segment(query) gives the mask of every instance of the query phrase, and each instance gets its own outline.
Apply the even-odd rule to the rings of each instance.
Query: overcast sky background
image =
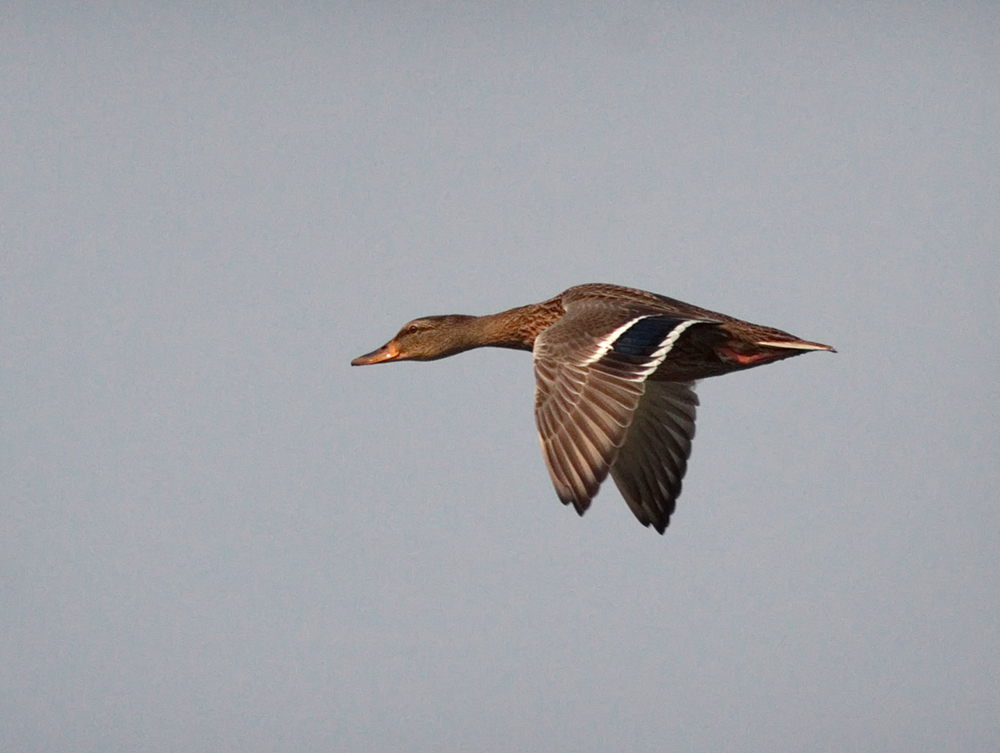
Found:
[[[0,9],[0,749],[14,751],[831,751],[998,750],[1000,737],[1000,17],[994,3],[749,4],[557,3],[125,3],[26,2]],[[531,356],[488,349],[437,362],[351,369],[349,359],[384,343],[405,321],[426,314],[496,312],[596,280],[641,287],[833,345],[839,349],[701,383],[698,433],[678,509],[663,538],[638,524],[610,483],[582,520],[558,502],[544,467],[533,422]]]

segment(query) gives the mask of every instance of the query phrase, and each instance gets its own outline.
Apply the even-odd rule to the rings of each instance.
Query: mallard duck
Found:
[[[571,288],[549,300],[486,316],[449,315],[425,317],[408,322],[386,345],[351,361],[356,366],[408,360],[429,361],[485,346],[532,351],[536,376],[535,417],[545,460],[559,499],[583,516],[609,472],[637,520],[663,534],[679,496],[695,430],[697,398],[693,390],[695,380],[747,369],[812,351],[834,351],[829,345],[806,341],[777,329],[757,325],[650,292],[607,284],[587,284]]]

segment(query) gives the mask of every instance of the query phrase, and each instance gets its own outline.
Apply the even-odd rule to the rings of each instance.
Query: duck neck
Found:
[[[472,327],[480,337],[480,343],[489,346],[531,351],[537,336],[563,315],[563,308],[559,299],[553,299],[546,302],[519,307],[487,316],[473,317],[468,326]]]

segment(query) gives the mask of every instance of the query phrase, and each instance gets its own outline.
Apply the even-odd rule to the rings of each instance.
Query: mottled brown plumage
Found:
[[[491,346],[533,351],[536,375],[535,418],[547,465],[559,498],[583,514],[609,472],[638,520],[663,534],[679,495],[694,432],[697,398],[692,390],[694,380],[758,366],[814,350],[833,350],[830,346],[805,341],[780,330],[753,324],[646,291],[605,284],[577,285],[547,301],[481,317],[457,315],[427,317],[410,322],[386,345],[351,362],[354,366],[401,360],[435,360],[476,347]]]

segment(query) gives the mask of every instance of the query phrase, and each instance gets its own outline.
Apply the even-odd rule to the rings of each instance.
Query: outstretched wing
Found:
[[[679,336],[689,327],[702,321],[666,315],[654,311],[609,309],[606,301],[575,301],[558,322],[539,335],[533,348],[536,377],[535,412],[543,453],[559,498],[583,514],[627,442],[630,427],[647,387],[646,380],[664,360]],[[653,515],[642,522],[656,524],[661,518]],[[629,452],[635,463],[645,454]]]
[[[693,383],[651,381],[646,381],[646,389],[633,413],[633,420],[625,440],[610,470],[612,476],[622,495],[639,521],[662,534],[667,526],[680,492],[695,431],[696,407],[699,401],[693,390]]]

